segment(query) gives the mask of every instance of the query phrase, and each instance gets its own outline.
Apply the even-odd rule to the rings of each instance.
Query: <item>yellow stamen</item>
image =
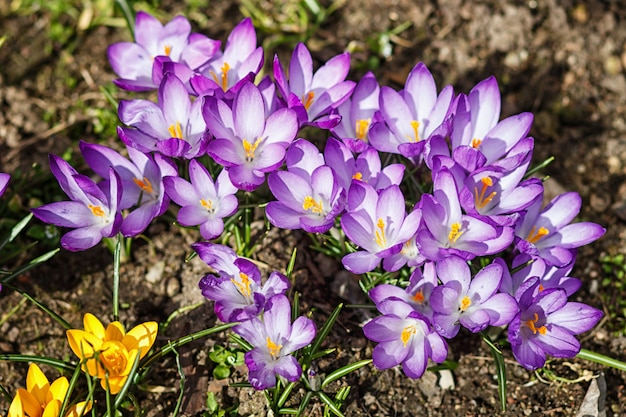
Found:
[[[491,192],[486,198],[485,195],[486,192],[489,187],[493,186],[493,182],[491,178],[487,176],[481,179],[482,187],[479,195],[477,187],[474,188],[475,200],[475,204],[476,208],[481,209],[491,202],[493,198],[497,195],[497,192]]]
[[[279,355],[282,348],[282,345],[277,344],[272,341],[269,336],[266,339],[266,345],[268,349],[270,354],[273,358],[277,358]]]
[[[409,136],[411,135],[406,135],[406,136],[410,142],[419,142],[420,139],[418,129],[421,123],[415,120],[411,120],[410,124],[413,131],[413,137]]]
[[[311,91],[301,97],[301,100],[306,110],[308,110],[312,104],[315,96],[315,92]]]
[[[530,328],[534,335],[535,334],[540,333],[541,335],[545,335],[547,333],[547,329],[544,325],[538,328],[535,327],[536,322],[539,320],[538,314],[534,312],[534,318],[526,321],[523,323],[529,328]]]
[[[168,129],[169,132],[173,138],[183,139],[183,135],[180,122],[178,120],[175,125],[173,123]]]
[[[308,210],[310,209],[312,213],[314,213],[318,214],[323,213],[323,204],[321,198],[319,201],[315,201],[312,196],[306,196],[303,202],[303,206],[302,206],[304,210]]]
[[[208,199],[202,199],[201,198],[200,203],[207,211],[212,212],[214,211],[212,200]]]
[[[538,241],[544,236],[549,234],[549,232],[547,228],[541,227],[537,230],[536,231],[536,226],[533,226],[526,239],[529,242],[534,244]]]
[[[459,230],[461,229],[461,223],[453,223],[451,226],[451,230],[448,237],[451,243],[455,243],[464,232],[464,231]]]
[[[360,119],[356,121],[355,133],[356,131],[356,138],[360,140],[366,140],[366,137],[368,133],[368,129],[371,121],[371,119]]]
[[[250,296],[251,294],[251,281],[248,275],[242,272],[240,272],[239,277],[240,275],[241,282],[239,282],[233,278],[231,278],[231,282],[235,285],[241,294],[245,296]]]
[[[482,140],[477,138],[473,138],[471,144],[472,148],[477,148],[481,145],[482,141]]]
[[[250,162],[254,159],[256,150],[261,141],[261,138],[259,138],[252,144],[245,139],[243,139],[243,149],[244,147],[246,161]]]
[[[406,347],[412,335],[416,333],[416,329],[414,325],[409,325],[402,330],[401,335],[401,339],[403,343],[404,347]]]
[[[172,50],[172,46],[170,45],[164,45],[164,52],[166,56],[170,56],[171,50]]]
[[[385,226],[385,222],[380,217],[377,222],[377,226],[378,230],[375,231],[375,241],[378,246],[385,249],[386,245]]]
[[[216,83],[220,84],[223,91],[226,91],[228,88],[228,72],[231,68],[227,62],[224,62],[224,63],[220,69],[221,70],[221,74],[219,78],[215,72],[211,70],[210,73]]]
[[[352,179],[361,180],[363,176],[361,172],[356,172],[352,177]]]
[[[94,216],[101,217],[105,217],[106,215],[106,214],[100,206],[96,206],[89,204],[88,207],[92,212]]]
[[[423,293],[423,289],[420,289],[419,291],[414,294],[411,298],[412,298],[412,300],[421,305],[425,301],[425,297]]]
[[[459,307],[459,309],[463,312],[467,310],[472,303],[470,298],[468,296],[464,296]]]
[[[145,177],[142,178],[144,179],[133,178],[134,183],[143,191],[149,194],[153,194],[153,188],[150,181]]]

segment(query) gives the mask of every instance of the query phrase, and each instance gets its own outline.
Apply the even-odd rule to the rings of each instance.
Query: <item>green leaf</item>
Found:
[[[213,371],[213,375],[216,379],[220,380],[225,379],[229,377],[231,372],[230,367],[227,367],[229,366],[223,364],[219,364],[219,365],[215,367]]]
[[[340,417],[344,417],[343,413],[340,410],[335,404],[333,400],[329,397],[322,391],[319,391],[316,393],[320,399],[328,408],[332,412],[337,416]]]
[[[506,372],[504,359],[501,350],[491,341],[487,335],[481,334],[483,340],[490,348],[495,362],[498,381],[498,389],[499,397],[501,405],[501,409],[503,412],[506,411]]]
[[[326,377],[323,381],[321,385],[322,388],[326,387],[330,383],[344,376],[365,366],[371,363],[373,359],[366,359],[348,365],[340,368],[332,372],[328,375]]]
[[[313,343],[309,354],[312,355],[316,353],[320,347],[322,343],[329,333],[337,319],[339,314],[343,307],[343,303],[340,303],[331,314],[328,319],[324,325],[318,333],[316,338]]]

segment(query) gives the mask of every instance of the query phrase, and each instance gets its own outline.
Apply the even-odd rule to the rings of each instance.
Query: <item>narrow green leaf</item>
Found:
[[[309,403],[313,393],[311,391],[307,391],[299,406],[298,411],[296,415],[297,417],[301,416],[304,412]]]
[[[326,377],[323,381],[321,385],[322,388],[326,387],[330,383],[338,379],[371,363],[373,359],[365,359],[345,366],[338,369],[332,372],[328,375]]]
[[[295,264],[297,251],[297,247],[294,247],[288,264],[286,270],[286,274],[287,278],[291,281],[291,276],[295,268]]]
[[[316,353],[320,347],[322,343],[329,333],[337,319],[343,307],[343,303],[340,303],[331,314],[326,322],[323,326],[318,333],[316,338],[313,343],[309,354],[312,355]]]
[[[34,355],[12,354],[0,354],[0,360],[12,361],[17,362],[35,362],[35,363],[48,365],[60,370],[65,371],[69,373],[74,372],[76,366],[66,362],[62,361],[51,358]]]
[[[31,302],[36,306],[46,313],[61,325],[64,329],[68,330],[72,328],[72,327],[68,322],[55,312],[33,297],[24,291],[16,287],[6,284],[2,284],[7,287],[21,294],[25,298]]]
[[[506,372],[504,358],[500,349],[491,341],[487,335],[481,334],[483,340],[490,348],[495,362],[498,381],[498,389],[499,397],[501,405],[501,409],[504,413],[506,410]]]
[[[9,234],[0,244],[0,249],[4,248],[8,243],[13,241],[26,226],[32,218],[34,214],[30,213],[16,224],[11,230]]]
[[[22,274],[44,262],[45,262],[52,257],[61,249],[57,248],[42,255],[32,260],[28,263],[20,267],[11,273],[11,274],[0,281],[1,284],[4,285]]]
[[[330,410],[332,412],[337,416],[340,417],[344,417],[343,413],[337,407],[334,403],[335,402],[322,391],[319,391],[315,393],[320,399]]]
[[[281,394],[277,402],[278,409],[279,408],[280,408],[285,404],[291,393],[296,384],[296,382],[290,382],[285,388]]]
[[[590,351],[586,349],[581,349],[577,356],[579,358],[602,364],[603,365],[607,366],[626,372],[626,363],[604,355]]]

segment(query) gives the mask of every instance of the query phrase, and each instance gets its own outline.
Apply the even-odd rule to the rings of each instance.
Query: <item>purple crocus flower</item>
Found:
[[[120,78],[113,81],[120,88],[131,91],[143,91],[155,89],[161,81],[162,73],[157,57],[164,57],[167,61],[179,62],[193,70],[210,59],[219,48],[221,42],[210,39],[203,35],[195,33],[190,35],[191,26],[188,20],[183,16],[177,16],[164,26],[155,18],[147,13],[141,11],[136,14],[135,29],[135,42],[121,42],[110,45],[107,51],[109,61],[114,71]]]
[[[215,182],[205,167],[194,158],[189,165],[189,175],[191,183],[177,176],[167,176],[163,180],[167,195],[177,204],[181,207],[177,216],[178,222],[184,226],[200,226],[200,233],[204,239],[213,239],[220,236],[224,229],[223,218],[230,216],[237,210],[238,200],[236,196],[237,188],[233,186],[225,169],[220,173]]]
[[[363,332],[368,339],[378,343],[373,350],[372,357],[374,365],[380,369],[388,369],[400,364],[405,374],[412,378],[420,378],[425,371],[429,358],[439,364],[447,358],[447,346],[443,338],[432,329],[429,320],[424,316],[416,311],[408,303],[396,298],[388,298],[377,304],[377,309],[383,314],[368,322],[363,328]]]
[[[254,317],[239,324],[232,329],[254,347],[245,354],[245,362],[249,371],[249,380],[254,389],[261,390],[274,387],[276,383],[276,376],[279,375],[291,382],[295,381],[301,376],[302,368],[292,353],[309,344],[314,339],[316,332],[315,326],[312,320],[302,316],[291,322],[291,307],[286,295],[276,295],[267,301],[267,308],[263,313],[262,318]]]
[[[0,196],[2,196],[6,190],[7,189],[10,178],[10,174],[4,173],[0,173]]]
[[[397,92],[390,87],[382,86],[380,93],[379,103],[382,119],[372,124],[369,132],[370,144],[378,150],[384,152],[400,154],[418,163],[423,155],[425,145],[432,136],[446,136],[449,132],[449,125],[448,120],[454,95],[452,86],[446,86],[438,96],[436,85],[431,73],[423,63],[418,63],[410,72],[403,91]]]
[[[511,267],[512,273],[509,270],[505,262],[500,258],[493,260],[503,266],[504,272],[500,291],[515,295],[523,284],[530,279],[536,277],[540,279],[539,286],[539,290],[551,288],[558,288],[564,290],[568,297],[573,294],[581,287],[582,283],[580,279],[569,276],[573,268],[575,262],[575,258],[568,264],[562,267],[548,266],[542,258],[533,258],[527,254],[523,253],[518,255],[513,259]]]
[[[295,141],[287,152],[287,171],[279,171],[271,173],[268,178],[268,184],[272,193],[277,200],[267,204],[266,211],[269,222],[276,226],[287,229],[302,229],[311,233],[323,233],[327,231],[334,225],[335,219],[344,209],[346,191],[338,185],[334,172],[328,165],[310,163],[316,160],[320,160],[318,149],[311,143],[303,139]]]
[[[497,227],[479,219],[462,213],[456,183],[452,174],[447,168],[442,168],[434,174],[434,189],[433,194],[424,194],[421,199],[424,227],[418,232],[417,241],[423,255],[430,260],[439,261],[451,255],[456,255],[468,260],[478,256],[493,254],[500,252],[510,245],[513,239],[513,231],[511,227]]]
[[[547,355],[562,358],[572,358],[579,352],[581,347],[579,342],[574,336],[589,330],[599,321],[603,313],[599,310],[582,303],[574,302],[568,302],[565,291],[556,287],[539,291],[540,282],[538,278],[533,278],[521,286],[517,296],[520,310],[510,323],[508,329],[508,337],[514,356],[521,365],[527,369],[532,370],[542,368],[545,364]]]
[[[355,158],[348,145],[331,137],[327,139],[324,153],[324,157],[327,165],[331,167],[336,174],[340,186],[348,190],[353,179],[366,182],[373,186],[377,191],[392,185],[400,185],[404,174],[405,168],[404,164],[390,164],[381,169],[381,162],[379,153],[374,148],[370,147],[366,149]]]
[[[200,255],[205,262],[216,270],[219,276],[207,275],[200,280],[199,287],[206,298],[215,301],[214,311],[217,317],[224,322],[230,322],[250,319],[262,312],[266,305],[267,300],[278,294],[283,294],[289,287],[289,283],[286,277],[278,272],[272,272],[265,283],[261,283],[261,274],[257,266],[249,260],[237,257],[233,250],[222,245],[214,245],[207,242],[201,242],[191,245]]]
[[[251,18],[245,18],[233,29],[228,37],[223,53],[218,50],[216,56],[200,68],[197,74],[191,77],[190,83],[195,92],[200,95],[215,90],[225,92],[229,90],[236,91],[245,81],[252,81],[263,65],[264,59],[264,53],[262,47],[257,47],[257,40],[255,31]]]
[[[356,274],[368,272],[376,268],[383,259],[400,251],[404,243],[410,239],[416,232],[420,222],[421,216],[419,211],[413,211],[407,215],[404,203],[405,199],[399,187],[393,184],[378,193],[370,184],[354,180],[349,190],[347,212],[341,219],[341,227],[348,238],[362,249],[344,256],[342,262],[345,268]]]
[[[177,175],[177,170],[174,164],[168,159],[159,154],[152,155],[143,153],[133,148],[127,147],[130,161],[114,150],[105,146],[96,144],[90,144],[81,141],[79,145],[82,155],[89,166],[99,175],[104,178],[108,175],[108,170],[111,166],[120,177],[122,188],[122,196],[118,209],[123,210],[135,207],[124,218],[120,231],[125,237],[136,236],[144,231],[153,219],[163,214],[169,206],[170,200],[165,194],[163,184],[163,176]]]
[[[215,138],[208,145],[207,152],[219,163],[227,168],[231,181],[237,188],[247,191],[253,191],[265,181],[265,173],[276,170],[282,163],[285,156],[286,149],[294,139],[298,131],[297,116],[293,110],[284,108],[269,113],[260,90],[252,83],[246,82],[236,94],[231,108],[226,101],[213,97],[206,97],[203,112],[207,126]]]
[[[286,102],[288,107],[293,109],[297,112],[300,125],[309,124],[325,129],[332,128],[338,124],[341,117],[330,112],[348,99],[355,87],[355,82],[345,80],[350,68],[350,58],[349,53],[343,53],[330,59],[314,73],[312,57],[308,49],[303,43],[299,43],[294,50],[289,65],[289,80],[288,80],[277,56],[274,59],[274,77],[281,95]]]
[[[184,84],[173,74],[169,73],[164,76],[159,88],[158,104],[143,99],[125,100],[120,102],[118,112],[120,120],[129,127],[118,127],[118,134],[124,143],[145,153],[152,152],[158,152],[171,157],[190,159],[202,155],[205,151],[209,136],[206,130],[206,125],[202,115],[202,100],[198,99],[192,103]]]
[[[502,280],[503,268],[499,263],[492,263],[481,270],[472,278],[470,268],[466,261],[456,256],[451,256],[436,263],[437,274],[442,284],[433,289],[430,299],[431,305],[434,312],[434,324],[439,334],[447,338],[453,338],[458,332],[461,325],[474,333],[484,330],[488,325],[495,326],[501,326],[509,323],[518,311],[516,300],[510,295],[498,292]]]
[[[369,147],[369,128],[376,112],[379,108],[379,97],[380,87],[373,73],[368,71],[358,82],[350,98],[337,107],[337,113],[341,116],[341,120],[339,124],[331,129],[331,132],[345,143],[351,152],[360,153]]]
[[[579,212],[582,200],[579,194],[575,192],[568,192],[557,196],[541,211],[542,198],[540,198],[528,208],[523,220],[517,224],[515,229],[516,241],[516,247],[520,252],[544,259],[547,264],[553,266],[563,266],[570,263],[574,257],[573,250],[599,238],[605,233],[605,229],[596,223],[586,222],[570,223]]]
[[[385,300],[390,299],[398,299],[403,301],[411,306],[418,312],[426,317],[432,324],[433,312],[430,302],[430,297],[434,288],[438,285],[438,281],[435,268],[435,263],[428,262],[423,265],[423,269],[418,267],[411,274],[409,281],[409,285],[404,289],[394,285],[388,284],[380,284],[371,289],[368,294],[374,303],[378,305]]]
[[[491,165],[503,157],[520,141],[525,138],[529,131],[533,120],[533,113],[521,113],[499,121],[501,106],[500,92],[495,77],[491,76],[477,84],[468,95],[461,94],[457,99],[454,119],[450,138],[453,151],[460,147],[469,148],[484,155],[486,165]]]
[[[111,237],[119,232],[122,221],[122,215],[117,211],[122,194],[120,178],[111,167],[108,171],[107,180],[101,188],[89,178],[80,174],[64,160],[54,155],[50,155],[50,168],[62,189],[72,201],[54,202],[32,209],[33,214],[42,221],[61,227],[74,228],[61,237],[61,246],[70,251],[80,251],[88,249],[99,243],[103,237]]]

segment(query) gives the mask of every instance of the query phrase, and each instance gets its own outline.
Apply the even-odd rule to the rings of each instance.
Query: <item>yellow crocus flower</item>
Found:
[[[140,324],[126,332],[123,325],[118,321],[111,322],[106,328],[94,315],[87,313],[84,317],[84,330],[72,329],[67,331],[67,337],[71,349],[81,360],[85,372],[100,379],[102,388],[113,394],[117,394],[125,383],[137,357],[143,358],[154,344],[158,329],[158,324],[153,321]]]
[[[69,387],[69,383],[66,377],[61,377],[57,379],[50,384],[45,375],[37,365],[33,363],[29,366],[26,383],[26,389],[19,388],[10,406],[7,417],[58,417]],[[65,413],[65,417],[79,417],[91,410],[91,402],[82,401],[70,407],[68,411]]]

